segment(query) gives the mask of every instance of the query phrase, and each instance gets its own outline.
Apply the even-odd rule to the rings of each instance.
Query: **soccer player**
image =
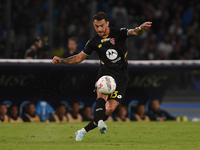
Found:
[[[96,51],[99,57],[101,62],[101,66],[97,76],[97,79],[105,75],[110,75],[115,79],[117,86],[116,91],[110,95],[105,95],[101,94],[98,90],[96,90],[97,94],[96,106],[94,119],[85,127],[75,133],[76,138],[74,139],[77,141],[82,141],[84,135],[89,131],[97,127],[97,125],[101,134],[105,134],[106,132],[107,126],[104,121],[106,120],[117,107],[120,103],[124,97],[125,92],[128,82],[128,70],[127,55],[128,53],[126,45],[126,39],[129,37],[139,36],[143,34],[143,32],[151,27],[152,22],[147,22],[143,23],[140,27],[136,27],[135,29],[131,29],[129,30],[124,28],[118,29],[109,27],[109,22],[105,13],[100,12],[93,16],[93,24],[96,31],[98,34],[88,41],[84,49],[78,54],[74,56],[67,58],[60,58],[55,56],[52,61],[53,64],[77,64],[81,62],[89,56],[93,52],[91,51]]]

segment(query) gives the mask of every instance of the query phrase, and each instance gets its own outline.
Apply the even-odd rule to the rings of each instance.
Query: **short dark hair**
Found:
[[[99,12],[93,16],[93,22],[95,20],[99,21],[105,19],[106,23],[107,21],[107,15],[103,12]]]
[[[160,103],[159,99],[152,99],[150,105],[151,103],[151,106],[154,101],[158,101]]]
[[[139,102],[136,107],[136,110],[137,112],[139,107],[144,105],[145,107],[145,103],[143,102]]]
[[[74,101],[71,105],[72,108],[76,103],[79,104],[79,102],[78,101]]]
[[[61,107],[65,107],[67,109],[65,104],[61,103],[57,105],[56,110],[57,112]]]
[[[119,111],[121,108],[125,108],[127,112],[127,107],[123,105],[121,105],[118,109],[118,114],[119,112]]]
[[[17,107],[18,111],[19,110],[18,106],[13,104],[13,105],[10,106],[8,110],[9,115],[11,111],[14,107]]]
[[[76,37],[71,37],[67,40],[70,41],[71,40],[76,42],[77,45],[78,41],[78,38]]]
[[[89,108],[87,107],[91,108],[91,106],[87,105],[85,107],[84,105],[83,111],[87,110],[85,109],[87,108]]]
[[[34,105],[34,106],[36,105],[32,102],[30,102],[25,106],[27,106],[27,110],[28,109],[30,105]]]

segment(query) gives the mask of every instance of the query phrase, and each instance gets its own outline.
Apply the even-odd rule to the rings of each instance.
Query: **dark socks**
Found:
[[[97,124],[99,120],[103,120],[104,119],[105,111],[105,107],[106,101],[102,98],[98,98],[96,102],[95,115],[96,120],[94,121],[97,121]]]
[[[104,117],[103,121],[105,121],[110,117],[105,114]]]
[[[95,110],[95,114],[94,118],[85,128],[85,129],[87,132],[97,127],[98,125],[98,121],[100,120],[104,120],[104,121],[108,119],[108,117],[109,116],[105,115],[105,105],[106,101],[104,99],[100,98],[98,99],[97,100]]]
[[[84,127],[86,131],[87,132],[91,130],[92,130],[98,126],[98,123],[96,119],[95,118],[85,127]],[[110,116],[104,115],[104,117],[103,121],[106,121],[109,117]]]
[[[86,131],[87,132],[91,130],[92,130],[97,127],[97,124],[94,120],[94,119],[85,127],[84,127]]]

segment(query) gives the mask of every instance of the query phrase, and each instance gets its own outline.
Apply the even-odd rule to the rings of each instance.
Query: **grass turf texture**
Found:
[[[0,150],[77,150],[93,150],[104,149],[114,150],[121,149],[126,150],[133,149],[137,150],[148,149],[153,149],[151,150],[160,149],[164,150],[171,149],[188,149],[200,149],[200,122],[148,122],[150,123],[142,122],[137,122],[123,123],[117,122],[107,123],[108,127],[107,134],[102,136],[98,130],[98,129],[91,131],[85,135],[84,139],[80,142],[76,142],[74,139],[74,133],[79,129],[85,126],[88,123],[86,122],[81,123],[20,123],[16,124],[6,123],[0,123]]]

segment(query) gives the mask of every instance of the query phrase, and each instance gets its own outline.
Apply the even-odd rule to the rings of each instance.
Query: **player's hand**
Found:
[[[62,59],[56,56],[55,55],[52,61],[53,64],[58,64],[62,63]]]
[[[139,27],[143,30],[148,30],[151,26],[152,22],[146,22],[144,23]]]

